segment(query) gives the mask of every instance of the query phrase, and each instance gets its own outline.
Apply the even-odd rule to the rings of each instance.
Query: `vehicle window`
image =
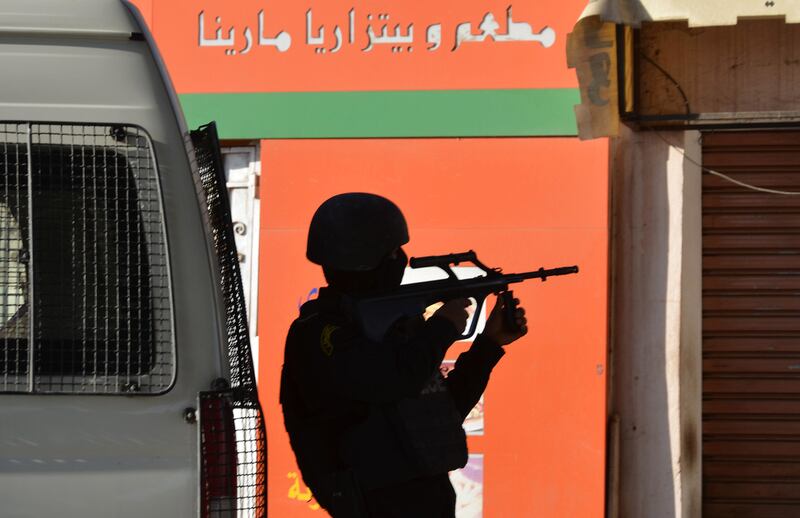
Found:
[[[28,323],[26,312],[27,288],[27,271],[24,263],[25,255],[19,223],[13,216],[9,203],[13,203],[12,199],[6,202],[0,201],[0,342],[4,345],[0,359],[0,369],[3,373],[16,366],[26,366]]]
[[[0,319],[0,390],[57,393],[160,393],[170,386],[174,372],[172,320],[163,218],[155,164],[148,137],[141,129],[126,126],[34,124],[0,124],[0,172]]]

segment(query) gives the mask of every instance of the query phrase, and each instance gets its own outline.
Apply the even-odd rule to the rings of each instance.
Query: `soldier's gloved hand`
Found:
[[[497,344],[502,346],[510,344],[526,334],[528,330],[527,325],[527,321],[524,308],[520,307],[516,308],[515,317],[517,326],[517,330],[508,329],[504,322],[503,313],[503,302],[501,297],[497,297],[495,305],[488,318],[482,334],[489,338]],[[515,304],[519,304],[519,299],[514,299]]]
[[[461,335],[464,331],[469,316],[467,309],[471,304],[470,300],[465,298],[451,300],[443,304],[432,316],[438,316],[446,319],[452,323]]]

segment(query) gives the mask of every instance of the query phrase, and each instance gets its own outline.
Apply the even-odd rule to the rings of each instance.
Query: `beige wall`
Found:
[[[620,136],[612,141],[611,161],[612,187],[612,284],[610,414],[619,416],[619,475],[610,477],[612,489],[609,507],[623,517],[671,518],[699,516],[701,507],[701,428],[701,253],[700,170],[700,145],[698,132],[634,132],[623,126]]]

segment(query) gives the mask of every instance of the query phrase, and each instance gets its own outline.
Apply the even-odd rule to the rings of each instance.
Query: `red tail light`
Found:
[[[200,393],[201,492],[201,518],[266,518],[266,508],[266,440],[263,417],[258,403],[236,403],[235,390]]]
[[[237,464],[236,431],[232,407],[228,397],[228,392],[223,393],[203,394],[200,399],[201,467],[201,515],[205,518],[221,518],[236,517],[237,507]]]

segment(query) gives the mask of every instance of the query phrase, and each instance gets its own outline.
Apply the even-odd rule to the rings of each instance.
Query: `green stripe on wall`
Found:
[[[577,132],[573,107],[580,102],[578,89],[529,89],[366,92],[182,94],[180,98],[190,129],[216,119],[221,139],[301,138],[438,137],[553,136],[575,136]]]

